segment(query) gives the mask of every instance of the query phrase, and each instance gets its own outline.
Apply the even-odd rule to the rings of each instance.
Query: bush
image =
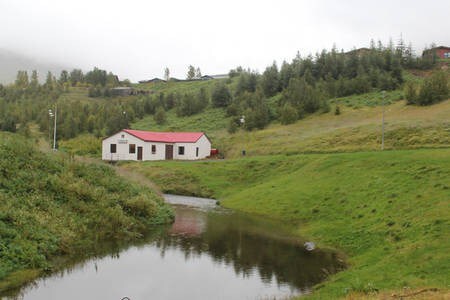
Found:
[[[408,82],[405,84],[404,95],[405,99],[406,99],[408,104],[415,104],[417,101],[417,88],[415,83],[413,82]]]
[[[123,206],[124,210],[129,214],[137,217],[146,218],[150,218],[157,213],[157,206],[155,202],[144,195],[139,195],[132,198],[125,200]]]
[[[448,78],[447,74],[442,71],[433,73],[430,77],[425,79],[423,84],[420,89],[419,95],[417,100],[417,104],[422,105],[428,105],[433,104],[448,98],[449,97]]]
[[[297,111],[290,103],[286,104],[279,109],[279,119],[281,123],[285,125],[293,123],[298,120],[299,117]]]
[[[219,83],[215,85],[215,86],[212,93],[212,102],[215,107],[224,107],[228,106],[231,101],[232,98],[231,93],[228,88],[224,83]]]
[[[165,110],[161,107],[159,107],[156,111],[155,115],[154,113],[154,118],[155,122],[159,125],[164,124],[166,121],[166,115]]]
[[[336,105],[334,114],[336,115],[340,115],[341,114],[340,107],[337,105]]]
[[[231,119],[229,122],[228,126],[227,127],[227,131],[231,134],[236,133],[238,129],[238,125],[234,119]]]

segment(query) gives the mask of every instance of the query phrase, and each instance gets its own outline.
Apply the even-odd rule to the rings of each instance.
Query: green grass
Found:
[[[92,255],[105,243],[138,240],[146,234],[153,225],[171,222],[172,212],[159,195],[151,189],[138,186],[127,181],[115,174],[114,170],[107,166],[81,164],[71,160],[66,154],[57,152],[46,154],[41,152],[29,141],[18,135],[12,134],[0,133],[0,295],[33,279],[43,273],[58,269],[61,258],[67,258]]]
[[[208,92],[218,82],[225,81],[228,79],[217,79],[215,80],[196,81],[176,82],[167,82],[169,83],[164,82],[152,83],[138,84],[134,85],[135,88],[140,89],[146,90],[150,90],[156,93],[162,92],[167,94],[168,93],[178,93],[180,94],[198,92],[201,88],[205,88]]]
[[[240,156],[243,149],[251,156],[281,154],[318,153],[340,152],[373,151],[380,149],[381,141],[382,106],[370,107],[366,106],[358,109],[347,107],[341,107],[341,115],[334,115],[333,110],[325,114],[313,114],[291,125],[272,124],[263,130],[249,132],[241,130],[234,134],[229,134],[224,130],[215,134],[213,142],[218,144],[221,151],[229,158],[235,158]],[[405,149],[450,147],[450,123],[448,117],[450,113],[450,99],[432,106],[421,107],[406,105],[405,101],[398,101],[385,107],[385,149]]]
[[[59,149],[72,154],[88,156],[99,157],[101,156],[101,144],[102,140],[101,138],[97,138],[92,135],[88,134],[83,134],[69,140],[64,140],[60,141],[59,145]]]
[[[384,105],[383,104],[387,105],[392,104],[397,101],[403,99],[403,90],[395,90],[393,91],[386,91],[384,100],[383,101],[382,94],[378,91],[357,95],[353,95],[329,100],[331,104],[336,104],[350,107],[355,108],[359,108],[367,106],[371,107]]]
[[[448,254],[450,247],[450,235],[448,230],[450,221],[450,149],[445,149],[298,155],[279,155],[204,162],[165,162],[127,163],[126,167],[140,172],[155,181],[165,191],[219,198],[224,206],[246,212],[283,220],[292,224],[300,224],[298,232],[323,246],[336,248],[348,255],[349,269],[332,276],[317,288],[310,298],[331,299],[348,295],[355,292],[365,293],[401,289],[406,286],[414,288],[435,287],[446,290],[450,289],[450,258]]]
[[[171,110],[166,113],[167,121],[163,124],[160,125],[155,122],[153,116],[147,116],[140,120],[138,120],[131,125],[132,128],[143,130],[164,131],[202,131],[213,134],[218,131],[226,127],[228,123],[228,117],[226,117],[224,110],[219,108],[209,108],[204,111],[196,115],[181,117],[177,117],[175,111]]]

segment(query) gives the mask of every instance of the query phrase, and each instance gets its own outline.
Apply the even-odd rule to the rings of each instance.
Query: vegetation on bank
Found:
[[[96,248],[107,242],[138,240],[154,225],[170,222],[173,216],[171,210],[154,191],[131,183],[116,175],[113,169],[106,166],[82,164],[72,161],[68,156],[61,153],[45,154],[39,151],[28,141],[15,134],[0,133],[0,294],[35,278],[41,274],[58,268],[57,262],[61,257],[86,256],[96,254]]]
[[[449,286],[450,260],[448,253],[450,246],[449,226],[450,174],[450,151],[446,149],[324,154],[261,156],[237,159],[200,162],[163,162],[125,163],[126,167],[140,172],[157,183],[163,191],[192,195],[215,197],[226,207],[279,219],[294,224],[299,224],[299,233],[312,239],[322,245],[335,247],[348,255],[349,269],[332,276],[325,282],[317,287],[311,298],[330,299],[358,293],[375,294],[379,291],[396,290],[406,287],[416,288],[431,287],[447,290]]]

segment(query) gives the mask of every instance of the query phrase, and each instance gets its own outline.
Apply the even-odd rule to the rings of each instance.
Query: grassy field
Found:
[[[155,122],[153,116],[147,116],[140,120],[138,120],[132,124],[133,128],[142,130],[159,131],[203,131],[212,136],[219,131],[223,130],[227,126],[229,118],[226,115],[224,110],[219,108],[209,108],[201,113],[195,115],[183,117],[177,117],[174,110],[167,112],[166,116],[167,120],[165,124],[160,125]]]
[[[380,149],[381,141],[381,132],[382,106],[372,107],[365,106],[360,108],[341,107],[341,115],[336,115],[332,112],[324,114],[317,114],[309,116],[291,125],[272,124],[264,130],[248,132],[242,130],[232,135],[224,131],[215,134],[217,143],[222,146],[227,157],[236,158],[241,154],[241,150],[245,149],[248,155],[291,154],[319,152],[338,152],[371,151]],[[385,149],[404,149],[446,147],[450,147],[450,121],[448,117],[450,113],[450,99],[441,103],[427,107],[421,107],[406,105],[405,101],[398,101],[385,107],[385,120],[386,124]]]
[[[318,286],[310,298],[327,299],[352,295],[356,293],[370,294],[378,291],[397,290],[407,287],[420,288],[435,287],[445,291],[450,288],[450,255],[450,234],[448,230],[450,223],[450,149],[418,150],[329,154],[278,155],[200,162],[163,162],[125,163],[124,167],[140,172],[158,184],[162,191],[219,198],[224,206],[246,212],[284,220],[289,223],[298,224],[298,232],[324,246],[337,248],[348,255],[349,269],[333,276],[328,281]]]
[[[39,151],[35,146],[38,142],[33,143],[20,136],[13,134],[0,133],[0,296],[45,273],[58,270],[62,261],[68,260],[74,257],[95,255],[104,243],[111,243],[138,240],[146,234],[153,225],[171,222],[173,216],[171,210],[163,201],[159,194],[151,189],[136,185],[116,175],[111,167],[79,163],[71,160],[66,154],[57,152],[48,154]]]
[[[166,82],[150,83],[138,84],[134,85],[135,88],[145,90],[150,90],[156,93],[162,92],[165,93],[181,93],[179,94],[197,92],[202,88],[206,88],[208,92],[217,82],[224,81],[228,79],[217,79],[215,80],[184,81],[178,82],[172,82],[164,83]]]

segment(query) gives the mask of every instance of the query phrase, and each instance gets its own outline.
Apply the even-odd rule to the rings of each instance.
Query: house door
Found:
[[[138,147],[137,150],[137,160],[142,160],[143,152],[143,147]]]
[[[165,159],[168,160],[172,160],[173,158],[173,145],[166,145],[165,148],[166,146]]]

